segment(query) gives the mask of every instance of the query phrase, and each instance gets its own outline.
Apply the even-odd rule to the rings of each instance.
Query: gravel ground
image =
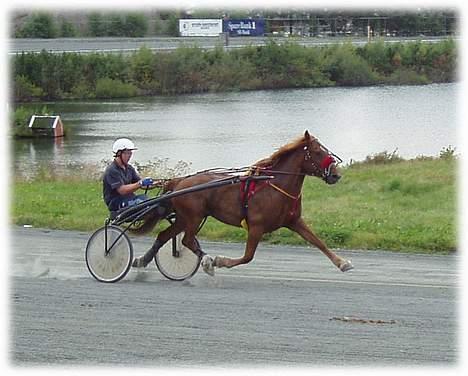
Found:
[[[351,259],[356,269],[348,273],[341,273],[318,250],[299,247],[282,247],[261,245],[253,262],[248,265],[228,270],[219,270],[214,278],[199,271],[190,281],[169,282],[151,265],[144,271],[131,270],[125,279],[115,284],[105,284],[95,281],[87,272],[83,256],[88,234],[77,232],[14,227],[11,231],[12,260],[13,264],[10,281],[10,361],[13,366],[51,365],[176,367],[249,366],[261,367],[292,366],[306,367],[383,366],[454,366],[459,362],[457,309],[459,292],[457,268],[458,256],[412,255],[373,251],[336,251],[341,255]],[[209,254],[242,255],[244,245],[202,242],[202,246]],[[132,238],[137,256],[151,244],[151,238]]]

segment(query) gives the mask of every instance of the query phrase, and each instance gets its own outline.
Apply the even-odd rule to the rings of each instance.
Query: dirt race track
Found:
[[[261,245],[252,264],[229,270],[219,270],[213,279],[200,270],[190,281],[174,282],[164,279],[153,263],[143,272],[131,271],[124,280],[113,284],[99,283],[90,276],[84,263],[84,250],[89,234],[75,232],[13,227],[10,233],[12,273],[10,280],[10,321],[9,360],[12,366],[61,365],[180,367],[243,366],[299,366],[304,367],[327,366],[456,366],[459,360],[458,321],[458,256],[433,256],[364,251],[337,251],[341,255],[351,259],[356,269],[348,273],[341,273],[318,250],[298,247],[277,247]],[[244,245],[202,242],[202,246],[209,254],[242,255]],[[140,255],[151,243],[150,238],[132,238],[136,255]]]

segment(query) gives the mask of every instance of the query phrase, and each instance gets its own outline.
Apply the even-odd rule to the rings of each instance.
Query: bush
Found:
[[[68,94],[68,98],[81,99],[91,99],[95,98],[95,93],[89,85],[84,81],[80,81],[74,86],[72,88]]]
[[[187,93],[202,92],[207,90],[209,86],[204,73],[207,68],[208,64],[207,60],[205,58],[206,54],[201,48],[195,47],[179,47],[174,53],[170,55],[170,63],[173,67],[173,82],[178,93]]]
[[[106,29],[103,17],[100,13],[91,13],[88,17],[88,28],[90,36],[95,37],[102,37],[106,35]]]
[[[16,76],[14,84],[14,95],[15,101],[24,102],[32,101],[32,100],[41,98],[43,94],[43,90],[32,83],[28,80],[28,78],[23,75],[18,75],[20,76]]]
[[[363,86],[370,85],[380,82],[379,77],[365,61],[361,58],[355,55],[344,67],[343,71],[343,75],[341,79],[337,80],[337,84],[341,85],[350,86]]]
[[[292,43],[280,45],[272,41],[265,46],[253,46],[227,51],[221,47],[207,51],[197,47],[180,47],[170,53],[155,53],[145,47],[131,55],[93,53],[84,55],[74,53],[54,54],[43,51],[39,54],[25,53],[13,57],[13,74],[15,78],[15,100],[31,101],[37,98],[48,99],[72,98],[113,97],[133,96],[137,93],[147,95],[194,93],[212,90],[217,91],[314,87],[320,87],[336,85],[357,86],[381,84],[426,84],[432,82],[450,82],[454,80],[457,56],[454,42],[434,43],[423,48],[420,43],[388,45],[377,44],[363,48],[357,48],[350,44],[308,48]]]
[[[206,79],[209,85],[209,90],[214,91],[252,90],[261,87],[261,81],[256,78],[254,65],[249,61],[241,58],[241,56],[234,51],[227,54],[223,53],[222,49],[220,48],[221,51],[213,51],[211,55],[218,55],[214,58],[208,54],[207,59],[214,59],[209,65],[206,71]]]
[[[137,89],[134,85],[129,83],[125,83],[121,81],[108,78],[103,78],[97,80],[95,93],[96,98],[110,98],[129,97],[133,97],[137,95]]]
[[[392,74],[385,79],[385,83],[395,85],[422,85],[430,83],[430,81],[427,76],[414,71],[407,68],[400,68],[395,70]]]
[[[13,127],[12,132],[13,136],[18,137],[25,137],[32,136],[32,132],[28,127],[29,123],[32,113],[23,107],[16,108],[12,115],[13,117],[12,121]]]
[[[137,13],[121,14],[116,13],[104,16],[99,13],[91,13],[88,17],[88,28],[90,36],[99,37],[109,36],[142,37],[146,35],[148,28],[148,21],[144,14]]]
[[[76,28],[73,25],[73,24],[65,20],[63,20],[60,26],[60,36],[63,37],[76,37],[78,33],[77,32]]]
[[[22,38],[55,38],[57,35],[57,29],[55,25],[54,21],[51,15],[44,13],[38,13],[32,15],[27,21],[21,30],[18,32],[18,36]]]
[[[408,71],[416,72],[426,78],[424,83],[431,82],[449,82],[456,79],[457,53],[456,45],[454,41],[450,39],[436,43],[427,44],[420,42],[415,42],[398,45],[398,52],[401,58],[401,66]]]
[[[372,70],[367,61],[358,55],[357,55],[355,47],[350,44],[346,44],[341,46],[333,46],[328,48],[325,52],[325,64],[324,68],[328,73],[330,77],[330,80],[335,81],[338,85],[351,86],[375,84],[379,81],[378,75],[374,72]]]
[[[125,21],[125,36],[132,37],[143,37],[147,33],[148,27],[148,23],[146,18],[144,14],[135,13],[131,13],[126,16]]]
[[[365,160],[361,162],[354,162],[352,161],[350,165],[352,166],[366,164],[376,165],[389,164],[402,162],[404,161],[403,157],[398,156],[397,149],[390,153],[386,151],[366,156]]]
[[[240,61],[248,61],[255,69],[251,75],[251,79],[260,81],[260,88],[267,89],[271,89],[295,87],[306,87],[329,86],[333,84],[329,79],[327,72],[323,68],[322,57],[318,49],[312,48],[306,48],[294,43],[287,43],[280,45],[271,39],[266,46],[260,47],[248,47],[231,53],[237,53]]]
[[[439,153],[439,158],[441,159],[448,160],[452,160],[456,158],[456,153],[455,155],[456,149],[450,145],[448,147],[444,147]]]
[[[32,137],[32,132],[29,127],[29,123],[32,115],[44,115],[50,112],[46,106],[44,106],[41,108],[26,108],[23,106],[18,106],[11,115],[12,117],[11,121],[12,127],[12,135],[15,137]]]
[[[121,36],[125,36],[126,31],[125,28],[125,23],[124,18],[120,15],[116,14],[114,14],[107,18],[106,23],[107,26],[106,31],[106,36],[117,37]]]
[[[166,32],[167,35],[171,36],[175,36],[175,37],[179,36],[179,20],[176,15],[171,15],[169,18],[167,25]]]
[[[138,52],[134,54],[132,60],[131,65],[132,77],[134,82],[136,82],[139,88],[147,89],[151,87],[151,83],[154,79],[153,74],[153,60],[154,56],[152,52],[147,47],[141,47]]]
[[[382,39],[376,42],[368,43],[363,47],[358,49],[359,56],[366,60],[367,63],[371,66],[377,71],[382,74],[388,74],[392,72],[393,68],[392,59],[394,55],[391,48],[384,43]]]

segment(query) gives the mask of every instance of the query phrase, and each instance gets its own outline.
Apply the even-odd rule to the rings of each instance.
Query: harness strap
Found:
[[[263,182],[258,185],[255,180],[247,179],[241,182],[240,190],[242,214],[241,226],[246,230],[248,230],[248,202],[256,193],[262,189],[267,186],[267,182]]]
[[[251,198],[259,191],[264,188],[268,185],[270,186],[287,197],[293,200],[293,204],[289,213],[291,218],[296,214],[298,206],[299,201],[302,196],[302,190],[296,197],[274,184],[269,180],[261,184],[257,185],[255,181],[251,181],[248,179],[241,183],[241,201],[243,218],[241,222],[241,226],[248,231],[248,203]]]
[[[266,183],[268,184],[273,188],[283,194],[289,198],[297,201],[302,195],[302,192],[300,192],[298,196],[294,196],[287,192],[281,188],[274,184],[269,181]]]
[[[284,195],[293,200],[293,204],[291,210],[289,211],[289,215],[291,219],[293,218],[297,211],[299,201],[302,195],[302,191],[300,192],[298,196],[294,196],[269,181],[265,182],[268,184],[273,188]]]

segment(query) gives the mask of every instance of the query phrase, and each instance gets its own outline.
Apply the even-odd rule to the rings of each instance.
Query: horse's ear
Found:
[[[310,135],[307,129],[304,134],[305,140],[310,140]]]

